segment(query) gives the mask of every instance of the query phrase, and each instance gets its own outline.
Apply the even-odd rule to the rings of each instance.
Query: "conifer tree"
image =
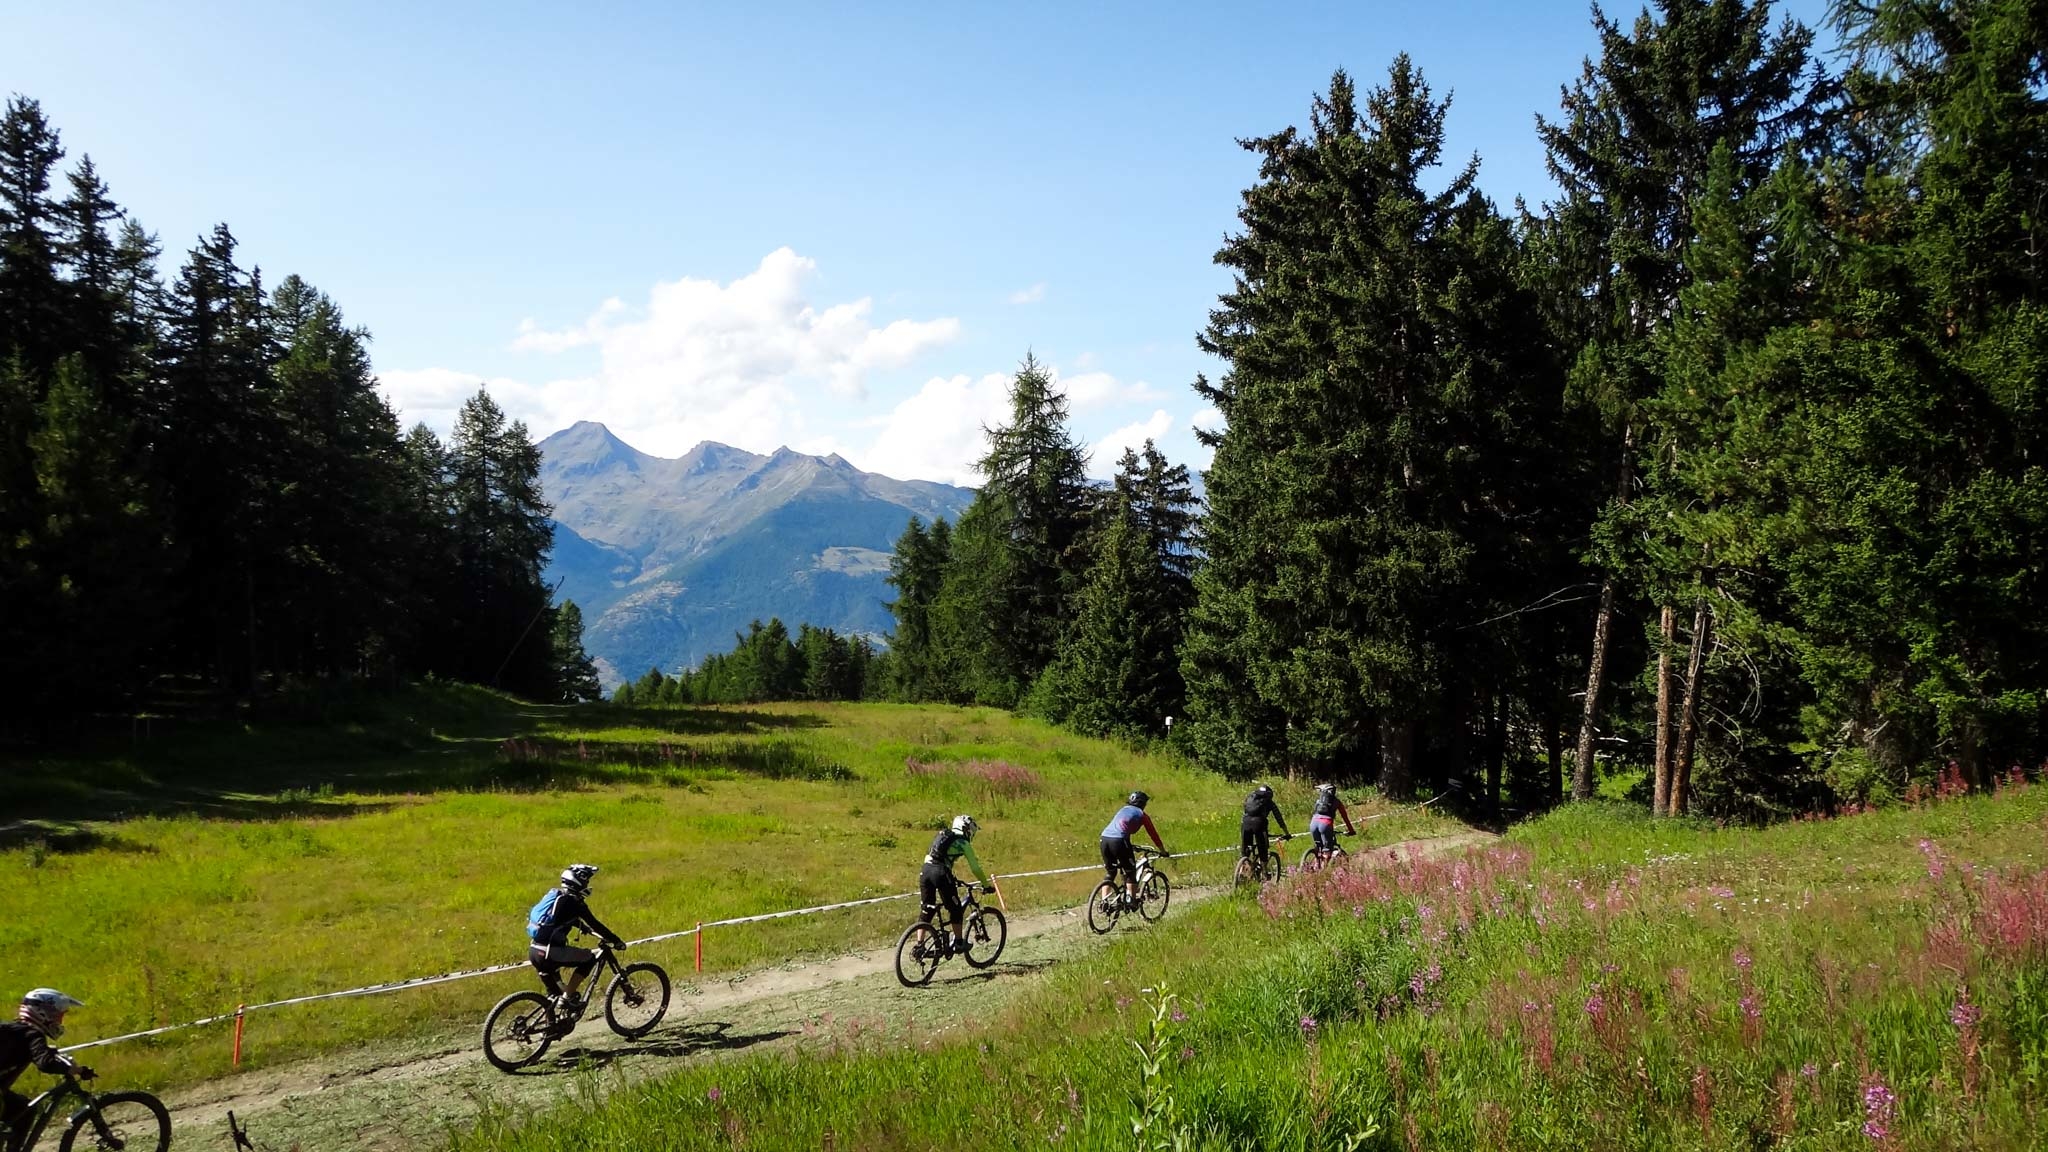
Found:
[[[555,614],[552,642],[555,677],[560,700],[565,703],[595,702],[603,697],[595,667],[583,646],[583,619],[580,607],[572,600],[565,600]]]

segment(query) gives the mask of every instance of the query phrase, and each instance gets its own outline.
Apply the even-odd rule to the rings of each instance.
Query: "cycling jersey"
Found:
[[[43,1032],[31,1024],[19,1021],[0,1023],[0,1092],[9,1089],[23,1072],[31,1066],[46,1074],[60,1075],[75,1066],[72,1061],[50,1046]]]
[[[1141,826],[1149,833],[1157,846],[1160,842],[1156,830],[1148,814],[1137,806],[1127,804],[1118,811],[1102,832],[1102,837],[1106,839],[1128,839]]]
[[[954,861],[964,857],[976,877],[984,884],[990,883],[990,877],[976,855],[969,837],[953,832],[950,828],[940,831],[932,842],[923,862],[928,866],[937,865],[951,875]]]
[[[1263,796],[1255,792],[1244,801],[1241,833],[1265,832],[1269,818],[1278,819],[1283,834],[1290,834],[1284,817],[1271,793]]]
[[[1313,815],[1326,817],[1335,815],[1343,806],[1334,790],[1318,791],[1313,810]]]
[[[564,889],[557,898],[551,925],[533,944],[542,947],[566,944],[571,931],[580,929],[615,944],[621,939],[598,920],[590,910],[585,899]]]

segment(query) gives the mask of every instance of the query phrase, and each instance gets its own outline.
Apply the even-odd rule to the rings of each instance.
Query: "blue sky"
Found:
[[[1310,99],[1338,66],[1374,83],[1397,51],[1414,56],[1439,94],[1452,93],[1448,155],[1481,154],[1483,188],[1502,203],[1549,193],[1532,125],[1593,46],[1585,3],[1450,0],[1424,4],[903,6],[539,4],[168,5],[101,1],[22,6],[0,51],[0,87],[41,99],[73,158],[89,151],[121,201],[179,258],[201,231],[225,219],[269,277],[299,272],[369,329],[385,390],[406,416],[445,427],[450,408],[481,381],[541,436],[579,418],[602,419],[636,447],[671,456],[708,437],[762,452],[786,443],[897,476],[968,481],[980,424],[1001,414],[1002,377],[1030,349],[1069,382],[1077,432],[1109,467],[1120,444],[1154,433],[1174,457],[1202,464],[1190,430],[1203,408],[1188,382],[1214,369],[1193,342],[1227,277],[1210,262],[1256,169],[1233,140],[1305,122]],[[1798,0],[1785,11],[1813,21],[1821,0]]]

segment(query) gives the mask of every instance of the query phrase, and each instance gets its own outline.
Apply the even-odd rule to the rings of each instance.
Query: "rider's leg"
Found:
[[[16,1148],[21,1134],[14,1131],[16,1121],[24,1117],[27,1110],[28,1101],[26,1097],[7,1089],[0,1089],[0,1148],[13,1152]]]
[[[1124,888],[1127,900],[1134,903],[1138,898],[1136,853],[1129,839],[1124,839],[1121,843],[1119,858],[1120,869],[1124,877]]]

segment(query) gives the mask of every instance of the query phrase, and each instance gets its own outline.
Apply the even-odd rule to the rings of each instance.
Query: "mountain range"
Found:
[[[702,442],[678,459],[640,453],[597,422],[580,422],[541,441],[542,483],[555,512],[555,543],[546,579],[561,582],[557,600],[575,600],[585,615],[585,643],[607,688],[656,666],[670,672],[727,649],[752,620],[779,617],[792,629],[802,622],[880,638],[889,632],[887,571],[891,549],[911,517],[955,519],[973,498],[973,490],[933,482],[897,480],[861,471],[836,454],[819,458],[783,448],[764,456],[714,442]]]

